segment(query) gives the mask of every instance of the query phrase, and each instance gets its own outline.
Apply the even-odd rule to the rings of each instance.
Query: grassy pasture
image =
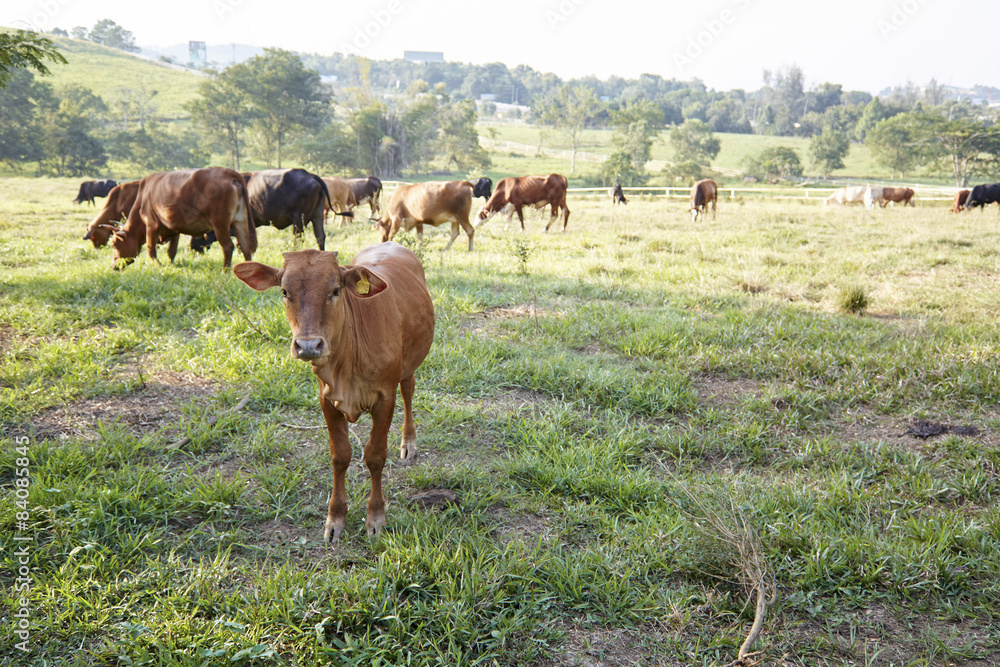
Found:
[[[704,527],[700,500],[735,530],[756,536],[779,591],[755,648],[762,665],[1000,665],[999,340],[1000,219],[995,211],[952,216],[943,204],[872,211],[793,202],[723,200],[716,219],[692,224],[683,202],[636,198],[616,209],[605,198],[572,197],[568,232],[542,234],[543,219],[529,214],[525,235],[496,217],[476,232],[476,250],[440,253],[448,234],[430,229],[421,250],[438,318],[434,347],[417,376],[418,462],[387,465],[388,530],[374,542],[363,535],[367,474],[357,457],[350,470],[348,532],[337,548],[322,545],[322,524],[332,477],[312,373],[288,357],[288,328],[276,293],[257,294],[223,271],[218,247],[199,258],[182,247],[176,265],[153,266],[145,256],[120,274],[110,271],[109,250],[96,251],[79,238],[94,210],[72,205],[76,179],[0,179],[0,534],[3,594],[0,665],[721,665],[733,661],[754,617],[732,547]],[[28,652],[15,649],[17,549],[27,544],[30,578]],[[345,259],[378,239],[361,223],[328,234]],[[275,264],[295,244],[289,234],[264,227],[257,259]],[[923,438],[905,434],[918,420],[977,430]],[[844,293],[864,293],[869,305],[861,316],[841,312]],[[16,506],[21,467],[29,470],[26,511]],[[352,430],[359,448],[370,424],[364,417]]]

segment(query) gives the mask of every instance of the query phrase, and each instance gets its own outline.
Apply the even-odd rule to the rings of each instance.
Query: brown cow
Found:
[[[257,234],[251,217],[246,183],[241,173],[226,168],[213,167],[150,174],[140,181],[136,198],[123,229],[117,232],[112,243],[114,267],[119,268],[121,259],[131,264],[145,241],[149,256],[156,262],[156,244],[170,239],[172,251],[176,250],[175,236],[181,233],[198,237],[213,231],[224,252],[224,268],[230,268],[233,248],[230,231],[235,235],[244,258],[250,260],[257,247]]]
[[[967,199],[971,191],[968,189],[962,189],[955,194],[952,207],[951,212],[956,213],[962,212]]]
[[[329,201],[324,207],[324,217],[328,214],[331,209],[335,214],[341,216],[339,227],[343,227],[344,219],[349,218],[353,219],[353,209],[357,204],[348,180],[340,177],[323,177],[322,180],[326,184],[329,194]]]
[[[500,180],[490,198],[477,214],[477,227],[483,224],[493,215],[503,210],[518,214],[522,232],[524,228],[523,206],[533,206],[539,209],[551,204],[551,214],[549,222],[545,228],[546,233],[558,216],[559,209],[563,210],[563,231],[565,231],[570,213],[566,201],[568,182],[565,176],[553,173],[546,176],[507,177]]]
[[[102,210],[88,226],[83,240],[91,240],[94,247],[99,248],[105,246],[114,232],[121,228],[121,222],[128,216],[135,201],[140,181],[133,181],[115,186],[108,194],[106,202]]]
[[[419,241],[422,245],[424,225],[438,226],[447,222],[451,223],[451,237],[443,250],[448,250],[459,235],[459,226],[466,231],[469,243],[469,251],[473,250],[474,229],[470,223],[469,218],[471,212],[473,184],[467,181],[431,181],[417,184],[401,185],[394,191],[378,224],[382,234],[381,238],[383,242],[391,240],[401,227],[406,231],[416,227]]]
[[[912,188],[898,187],[883,187],[882,194],[882,207],[884,208],[889,202],[900,203],[904,206],[908,205],[916,207],[912,200],[915,193]]]
[[[384,243],[363,249],[348,266],[339,266],[336,252],[325,252],[312,249],[283,253],[284,261],[281,269],[254,262],[236,264],[233,274],[257,291],[280,286],[292,334],[291,357],[310,362],[319,382],[321,406],[328,430],[334,480],[324,532],[326,542],[338,540],[345,526],[347,507],[345,479],[352,452],[348,429],[365,411],[371,415],[372,428],[362,454],[372,480],[366,520],[367,534],[375,535],[385,526],[385,505],[382,490],[382,472],[387,456],[387,435],[391,425],[398,386],[403,399],[404,413],[400,459],[412,461],[417,456],[416,431],[412,413],[415,372],[429,351],[434,335],[434,312],[421,263],[413,252],[394,243]]]
[[[695,222],[699,213],[702,212],[707,216],[708,206],[711,202],[713,216],[713,220],[715,219],[718,188],[716,182],[710,179],[705,179],[695,183],[692,188],[691,199],[692,222]]]

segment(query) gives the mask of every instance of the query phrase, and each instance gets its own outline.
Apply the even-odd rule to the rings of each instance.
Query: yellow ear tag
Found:
[[[358,281],[356,285],[356,292],[362,295],[367,295],[370,290],[370,284],[366,277],[362,276]]]

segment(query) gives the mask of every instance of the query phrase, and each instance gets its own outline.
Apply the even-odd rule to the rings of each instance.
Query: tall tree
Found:
[[[927,133],[926,118],[923,114],[903,113],[879,122],[866,133],[865,142],[876,161],[889,169],[893,177],[897,172],[901,179],[905,172],[909,172],[925,158],[924,139]]]
[[[847,155],[851,145],[846,134],[827,128],[821,134],[814,136],[810,142],[809,150],[814,165],[820,169],[823,176],[828,176],[833,170],[843,168],[843,158]]]
[[[66,60],[54,45],[51,40],[34,32],[23,30],[18,30],[13,32],[0,32],[0,89],[5,88],[14,71],[20,69],[31,69],[43,75],[50,74],[46,61],[62,64],[67,64]]]
[[[95,173],[106,165],[107,157],[103,144],[96,136],[97,118],[106,111],[106,106],[101,98],[82,86],[71,86],[61,92],[58,108],[48,114],[44,122],[43,145],[48,161],[57,174],[76,176]]]
[[[928,149],[938,169],[945,172],[950,171],[957,187],[966,187],[974,176],[995,176],[1000,166],[1000,128],[972,119],[949,120],[935,116],[927,116],[923,128],[923,143]]]
[[[578,85],[563,84],[554,95],[541,95],[535,98],[536,103],[534,112],[542,123],[553,127],[567,138],[571,145],[571,173],[575,173],[575,159],[584,131],[594,120],[601,109],[601,104],[591,87],[577,84]]]
[[[690,161],[709,167],[711,160],[717,156],[721,148],[719,140],[715,138],[710,127],[704,122],[694,119],[688,119],[682,125],[673,127],[670,132],[669,142],[673,149],[675,160],[679,162]]]
[[[648,177],[645,171],[645,165],[650,160],[653,141],[658,137],[663,125],[663,110],[650,100],[638,98],[611,112],[611,121],[616,129],[612,137],[613,152],[602,166],[602,178],[606,184],[619,181],[622,185],[643,185]]]
[[[35,161],[40,162],[44,155],[41,142],[42,128],[42,117],[57,106],[51,87],[47,84],[36,81],[32,72],[26,69],[16,69],[11,72],[5,89],[0,97],[0,161],[14,165],[22,162]]]
[[[467,171],[478,168],[488,167],[490,163],[489,156],[479,143],[476,126],[477,112],[473,100],[460,100],[444,110],[441,115],[441,122],[439,146],[446,165],[454,164],[459,170]]]
[[[240,171],[241,151],[241,144],[246,129],[256,116],[251,104],[248,88],[252,74],[246,64],[238,63],[219,73],[210,73],[210,78],[201,81],[198,85],[199,96],[184,106],[192,115],[193,121],[229,154],[230,167]]]
[[[318,71],[306,69],[298,55],[281,49],[265,49],[264,54],[250,59],[245,63],[251,74],[248,86],[250,105],[255,111],[253,124],[260,132],[267,151],[265,158],[268,164],[273,156],[277,167],[281,167],[283,146],[290,132],[294,130],[317,130],[326,123],[330,110],[330,95],[322,88]]]

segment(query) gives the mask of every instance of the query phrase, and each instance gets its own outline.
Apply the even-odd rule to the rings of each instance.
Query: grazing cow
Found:
[[[406,231],[416,227],[419,241],[422,246],[424,225],[437,226],[446,223],[451,223],[451,237],[443,250],[448,250],[459,235],[459,227],[465,230],[468,237],[469,251],[473,251],[473,239],[474,229],[470,223],[473,183],[466,181],[431,181],[399,186],[393,193],[378,225],[381,230],[383,242],[391,240],[401,227]]]
[[[609,190],[609,194],[611,197],[614,205],[620,203],[627,206],[627,200],[619,183],[617,183]]]
[[[404,403],[400,458],[411,462],[417,457],[416,432],[412,411],[415,373],[429,351],[434,335],[434,311],[421,263],[413,252],[394,243],[384,243],[363,249],[348,266],[339,266],[336,252],[324,252],[311,249],[283,253],[284,261],[280,269],[252,261],[235,265],[233,274],[257,291],[280,286],[292,335],[291,357],[310,362],[320,388],[320,401],[328,431],[334,480],[324,532],[325,542],[337,541],[346,526],[347,502],[345,479],[352,452],[348,428],[366,411],[371,415],[371,430],[362,455],[371,476],[371,490],[367,510],[366,527],[368,535],[378,534],[385,525],[385,505],[382,489],[382,474],[387,455],[387,436],[392,420],[398,386]]]
[[[523,232],[524,228],[523,206],[534,206],[539,209],[551,204],[551,214],[549,222],[545,227],[546,232],[557,219],[560,208],[563,212],[563,231],[565,231],[570,213],[566,200],[568,182],[565,176],[553,173],[546,176],[541,175],[503,178],[498,182],[492,195],[478,213],[476,227],[480,226],[500,211],[510,211],[517,214]]]
[[[964,209],[964,205],[967,200],[970,190],[966,189],[962,189],[955,194],[952,207],[951,212],[956,213],[961,213]]]
[[[870,185],[866,187],[863,197],[864,204],[867,209],[871,210],[878,204],[884,207],[883,194],[883,187],[876,185],[874,186]]]
[[[837,189],[825,200],[825,205],[836,204],[844,205],[850,203],[863,203],[867,186],[850,186]]]
[[[882,206],[884,207],[889,203],[902,203],[904,207],[908,205],[915,207],[912,199],[915,194],[913,188],[897,187],[884,187],[883,191]]]
[[[707,215],[709,202],[711,203],[713,216],[713,220],[715,219],[718,190],[717,185],[712,179],[705,179],[695,183],[692,188],[691,197],[691,202],[692,222],[696,221],[699,211]]]
[[[303,169],[271,169],[254,172],[247,185],[251,214],[256,227],[270,225],[282,230],[292,225],[294,235],[298,237],[302,234],[306,223],[311,222],[319,249],[325,249],[325,207],[331,204],[326,184],[320,177]]]
[[[115,180],[110,180],[90,181],[82,183],[77,196],[73,201],[78,204],[88,200],[91,204],[95,206],[94,197],[106,197],[117,184]]]
[[[968,210],[977,206],[984,210],[986,205],[993,203],[1000,203],[1000,182],[993,184],[982,184],[973,187],[968,196],[964,204],[964,208]]]
[[[493,183],[491,179],[487,177],[481,177],[473,183],[473,198],[481,197],[488,200],[492,194]]]
[[[375,214],[380,212],[380,203],[379,199],[383,188],[379,178],[372,176],[352,179],[347,179],[347,181],[354,199],[355,206],[359,206],[367,201],[369,204],[372,218]]]
[[[127,219],[137,196],[140,180],[117,185],[112,188],[107,196],[107,200],[102,210],[88,226],[83,240],[90,240],[95,248],[100,248],[107,244],[112,234],[120,229],[123,221]]]
[[[328,190],[328,200],[324,205],[324,218],[332,210],[336,216],[341,216],[339,227],[343,226],[344,218],[354,218],[353,209],[357,204],[349,180],[338,177],[323,177],[322,180]]]
[[[114,266],[119,269],[122,260],[129,264],[137,256],[144,242],[150,257],[156,262],[156,244],[165,241],[170,241],[169,258],[173,260],[179,234],[199,236],[214,232],[224,253],[224,268],[230,267],[233,250],[231,231],[235,234],[244,258],[249,260],[257,247],[256,231],[251,216],[246,184],[242,176],[231,169],[212,167],[150,174],[140,181],[136,198],[123,228],[116,232],[112,242]]]

